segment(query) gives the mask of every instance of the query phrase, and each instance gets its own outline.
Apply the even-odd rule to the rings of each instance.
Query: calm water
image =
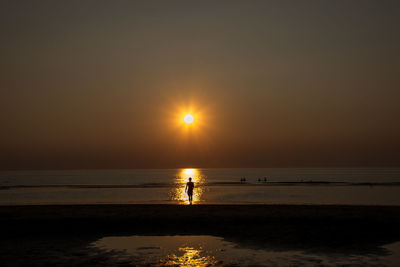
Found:
[[[194,204],[211,203],[228,203],[305,204],[354,204],[377,205],[400,205],[400,169],[356,169],[350,168],[340,169],[336,168],[330,169],[271,169],[168,169],[146,170],[102,170],[80,171],[17,171],[0,173],[0,205],[27,204],[122,203],[173,203],[184,204],[188,201],[184,191],[184,185],[190,176],[195,181]],[[240,179],[245,177],[247,182],[241,184]]]
[[[260,266],[400,266],[400,242],[393,243],[382,247],[379,253],[355,254],[332,252],[317,253],[308,251],[294,250],[278,251],[262,248],[251,248],[241,247],[240,244],[229,242],[220,237],[210,236],[129,236],[125,237],[105,237],[92,244],[92,246],[101,250],[117,252],[117,261],[126,264],[154,266]]]

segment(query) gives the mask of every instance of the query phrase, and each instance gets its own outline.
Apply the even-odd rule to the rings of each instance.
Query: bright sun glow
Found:
[[[191,142],[204,141],[208,140],[205,132],[206,128],[210,129],[209,128],[211,124],[209,113],[205,105],[201,105],[202,108],[199,108],[195,105],[191,103],[187,104],[183,104],[176,102],[178,103],[171,103],[170,114],[167,114],[168,120],[164,121],[169,124],[165,127],[175,130],[177,141],[179,140],[179,145],[187,146],[187,142]]]
[[[186,124],[190,124],[194,122],[194,118],[192,114],[187,114],[186,116],[185,114],[184,121]]]

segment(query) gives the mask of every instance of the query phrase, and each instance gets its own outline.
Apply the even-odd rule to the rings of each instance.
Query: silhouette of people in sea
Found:
[[[246,178],[244,177],[240,179],[241,184],[242,183],[246,182]]]
[[[264,177],[264,183],[268,182],[267,181],[267,177]]]
[[[186,185],[185,190],[185,191],[188,195],[190,204],[192,204],[193,196],[194,182],[193,184],[192,179],[193,178],[189,177],[189,180]]]

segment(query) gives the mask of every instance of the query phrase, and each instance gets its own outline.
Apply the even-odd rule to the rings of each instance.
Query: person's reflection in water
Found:
[[[194,183],[191,181],[192,179],[193,178],[189,177],[189,181],[187,183],[185,188],[185,192],[188,194],[190,205],[192,204],[193,196]]]

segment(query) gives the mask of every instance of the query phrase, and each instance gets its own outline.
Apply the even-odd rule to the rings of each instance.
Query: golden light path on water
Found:
[[[222,246],[226,247],[227,243],[221,240],[222,238],[210,236],[181,236],[130,236],[122,237],[118,236],[104,237],[92,244],[98,248],[106,251],[121,252],[117,257],[127,263],[131,260],[135,261],[134,266],[180,266],[191,267],[220,266],[220,261],[217,255],[226,252],[221,250]]]
[[[192,182],[194,182],[193,200],[192,203],[195,204],[201,202],[201,198],[204,190],[202,185],[205,183],[205,177],[201,173],[200,169],[190,168],[185,169],[181,169],[177,175],[175,179],[175,186],[171,193],[171,198],[181,204],[189,204],[189,199],[187,193],[185,192],[185,188],[186,184],[189,180],[189,178],[192,178]]]
[[[214,257],[210,256],[204,256],[200,254],[204,251],[200,248],[201,249],[196,249],[192,247],[185,247],[179,248],[179,252],[183,252],[184,254],[183,255],[179,255],[173,254],[167,256],[163,263],[166,266],[184,266],[191,267],[200,266],[198,267],[207,266],[213,266],[217,264],[218,262]]]

